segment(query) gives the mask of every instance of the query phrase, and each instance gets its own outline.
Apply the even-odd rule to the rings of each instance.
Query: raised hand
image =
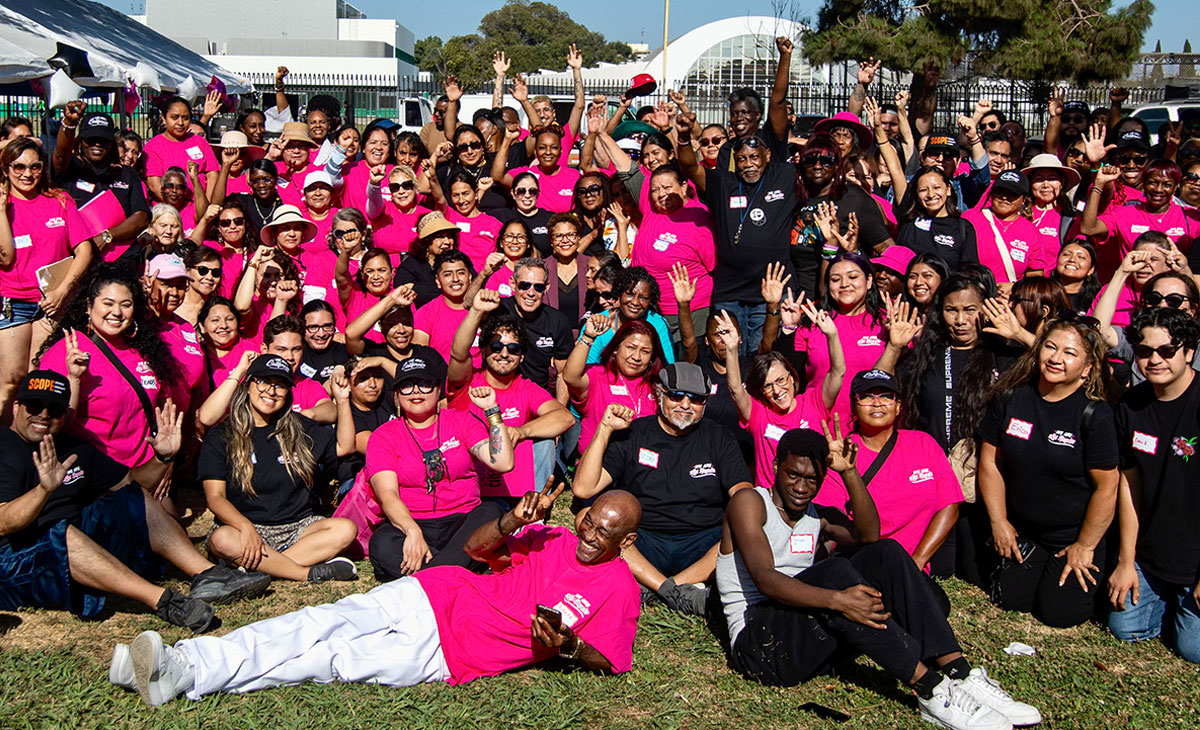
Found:
[[[765,276],[761,281],[760,292],[765,302],[769,305],[779,305],[782,300],[785,287],[792,274],[785,275],[785,266],[779,262],[773,262],[768,264]]]
[[[493,274],[503,266],[507,259],[506,255],[500,252],[493,252],[488,254],[485,260],[484,271],[489,275]]]
[[[975,103],[973,118],[977,123],[984,116],[993,110],[993,101],[986,99],[981,99]]]
[[[635,412],[627,406],[617,403],[610,403],[606,408],[602,418],[601,425],[605,426],[614,431],[618,431],[628,429],[631,425],[636,416]]]
[[[451,103],[457,101],[461,98],[463,92],[457,78],[454,74],[448,74],[443,84],[445,93]]]
[[[801,305],[804,303],[805,295],[801,290],[799,300],[795,299],[790,288],[788,288],[785,297],[780,301],[781,321],[781,326],[791,329],[799,328],[802,317]]]
[[[1121,272],[1130,275],[1135,273],[1141,270],[1150,269],[1152,265],[1152,252],[1145,250],[1134,250],[1127,253],[1123,259],[1119,267]]]
[[[1096,174],[1094,180],[1094,186],[1101,187],[1106,187],[1111,184],[1120,177],[1120,171],[1116,166],[1108,165],[1104,165]]]
[[[667,94],[669,100],[673,103],[682,111],[686,106],[686,100],[684,94],[678,90],[668,90]]]
[[[690,304],[696,292],[696,284],[690,278],[687,268],[682,262],[676,261],[668,273],[668,278],[673,288],[673,293],[676,301],[681,306]]]
[[[1059,117],[1063,113],[1064,107],[1064,89],[1059,88],[1054,90],[1048,102],[1048,114],[1052,117]]]
[[[500,297],[498,291],[487,289],[481,289],[476,295],[474,300],[470,308],[485,314],[494,311],[500,306]]]
[[[839,415],[835,412],[829,424],[821,420],[822,432],[826,439],[829,449],[828,468],[840,474],[856,468],[857,444],[850,438],[848,433],[843,436]]]
[[[623,209],[619,203],[613,202],[608,206],[608,210],[619,228],[623,228],[627,226],[629,222],[628,216],[624,213]]]
[[[818,309],[815,302],[800,302],[798,305],[805,316],[827,337],[837,337],[837,332],[836,324],[833,319],[826,310]]]
[[[900,349],[904,349],[919,335],[922,328],[920,313],[917,309],[899,297],[894,298],[884,297],[887,317],[889,344]]]
[[[1124,103],[1128,99],[1129,93],[1127,89],[1120,87],[1115,87],[1110,91],[1109,96],[1110,102],[1120,104]]]
[[[908,104],[910,99],[910,93],[906,90],[902,90],[897,92],[894,98],[894,103],[900,113],[906,113]]]
[[[68,469],[77,461],[77,455],[72,454],[63,462],[59,462],[53,437],[47,434],[43,438],[39,445],[39,449],[32,454],[39,479],[39,486],[47,492],[53,492],[61,485]]]
[[[842,237],[841,245],[843,249],[849,252],[856,252],[859,250],[858,239],[860,228],[857,213],[852,211],[848,214],[847,221],[847,228],[846,232]]]
[[[90,360],[90,353],[80,349],[78,345],[78,333],[73,329],[67,329],[64,335],[64,341],[66,349],[65,360],[69,378],[74,381],[80,380],[87,371]]]
[[[875,60],[872,56],[866,61],[860,61],[856,77],[857,82],[865,86],[869,86],[873,80],[874,76],[882,64],[881,60]]]
[[[814,222],[825,239],[840,244],[841,239],[837,214],[837,207],[833,202],[823,201],[818,204],[813,216]]]
[[[957,120],[957,123],[962,134],[969,138],[975,137],[976,133],[976,121],[974,118],[964,115],[960,115]]]
[[[349,399],[351,392],[350,376],[346,371],[344,365],[338,365],[334,369],[328,382],[328,386],[331,394],[335,400],[341,402]]]
[[[204,101],[202,114],[206,118],[210,118],[214,116],[219,112],[221,104],[221,96],[220,92],[214,89],[207,94]]]
[[[233,147],[225,147],[221,149],[221,163],[223,167],[230,168],[239,158],[241,152],[239,148]]]
[[[281,301],[288,302],[295,298],[299,293],[299,286],[297,281],[290,279],[286,279],[280,281],[276,286],[276,298]]]
[[[583,59],[582,55],[575,44],[571,44],[568,50],[566,59],[569,66],[573,69],[582,69]]]
[[[723,311],[717,315],[717,329],[716,334],[717,338],[725,345],[727,353],[737,353],[740,345],[741,340],[737,326],[733,322],[728,312]]]
[[[1097,165],[1103,162],[1110,151],[1116,148],[1115,144],[1104,145],[1105,127],[1103,123],[1096,123],[1091,125],[1088,131],[1083,134],[1085,155],[1092,165]]]
[[[488,190],[493,186],[494,182],[493,178],[489,176],[481,176],[477,183],[477,195],[481,197]]]
[[[681,113],[675,116],[674,121],[675,128],[681,142],[690,139],[692,131],[696,118],[695,113]]]
[[[386,173],[386,166],[382,164],[369,169],[368,174],[368,182],[370,185],[379,186],[381,185]]]
[[[275,74],[275,81],[276,85],[280,85],[285,79],[288,75],[289,71],[287,67],[282,65],[277,67]]]
[[[472,403],[481,410],[485,411],[496,406],[496,402],[495,391],[490,387],[484,386],[470,388],[468,392],[469,397]]]
[[[1021,335],[1022,329],[1011,309],[1005,302],[997,298],[989,298],[984,301],[982,307],[983,311],[982,316],[989,324],[982,328],[982,332],[999,336],[1008,340],[1016,340]]]
[[[794,44],[792,40],[784,36],[778,36],[775,40],[776,48],[781,56],[788,55],[792,53],[794,49]]]
[[[522,103],[528,100],[529,96],[528,87],[523,76],[519,73],[515,75],[512,83],[511,94],[515,100]]]
[[[62,125],[73,128],[78,126],[86,110],[86,103],[79,100],[69,102],[63,110]]]
[[[498,77],[504,77],[511,65],[504,52],[505,51],[497,51],[494,55],[492,61],[492,65]]]
[[[182,424],[184,416],[184,412],[176,408],[172,399],[168,398],[162,407],[155,409],[157,432],[154,436],[145,437],[145,441],[150,444],[156,456],[168,460],[177,454],[182,445]]]
[[[553,474],[542,487],[540,492],[530,491],[526,492],[511,513],[516,522],[523,526],[541,521],[549,514],[556,499],[562,494],[566,486],[566,482],[559,482],[556,488]]]
[[[1165,144],[1169,147],[1178,148],[1182,141],[1182,136],[1184,124],[1182,119],[1175,123],[1168,121],[1166,127],[1167,131],[1165,137]]]
[[[199,166],[196,161],[189,160],[186,167],[186,173],[189,180],[194,182],[198,180],[199,172]]]
[[[882,131],[880,108],[878,104],[873,97],[867,96],[864,101],[864,111],[869,126],[878,133]]]

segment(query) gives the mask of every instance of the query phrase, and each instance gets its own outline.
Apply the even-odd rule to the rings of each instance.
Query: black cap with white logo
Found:
[[[897,381],[891,373],[877,368],[860,372],[852,379],[851,390],[851,395],[855,396],[872,390],[883,389],[895,393],[899,393],[900,389]]]
[[[992,190],[1007,190],[1021,195],[1030,196],[1030,184],[1028,178],[1022,173],[1016,170],[1009,169],[1001,172],[993,183]]]
[[[77,136],[80,140],[98,138],[110,141],[114,140],[115,128],[113,120],[106,114],[97,112],[84,116],[79,123],[77,131]]]
[[[291,365],[284,358],[274,355],[260,355],[250,364],[245,377],[248,379],[273,377],[285,381],[289,390],[294,384],[294,377]]]

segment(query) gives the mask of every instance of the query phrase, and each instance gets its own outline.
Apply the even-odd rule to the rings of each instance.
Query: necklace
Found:
[[[251,196],[251,198],[259,217],[264,223],[270,219],[279,203],[278,197],[272,201],[271,206],[267,213],[264,214],[259,204],[257,197]]]

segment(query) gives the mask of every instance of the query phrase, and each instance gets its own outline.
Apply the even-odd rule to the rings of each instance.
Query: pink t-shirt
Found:
[[[531,619],[539,603],[560,611],[564,625],[570,627],[585,643],[605,657],[617,675],[630,670],[640,608],[639,588],[626,562],[620,557],[593,565],[580,564],[576,556],[578,538],[565,528],[531,524],[518,535],[505,538],[512,557],[510,566],[496,574],[477,575],[457,566],[436,567],[415,574],[426,593],[437,621],[442,650],[450,676],[447,683],[455,685],[541,662],[558,654],[531,637]]]
[[[292,411],[299,411],[309,409],[326,400],[330,400],[330,396],[321,383],[306,377],[298,375],[294,377],[292,392]]]
[[[672,293],[673,288],[668,275],[677,261],[684,264],[697,289],[690,306],[694,310],[710,307],[714,282],[710,274],[715,266],[715,249],[712,219],[707,210],[698,206],[684,206],[670,214],[658,213],[649,208],[643,210],[643,219],[638,231],[638,244],[632,251],[632,265],[645,267],[648,273],[657,281],[662,292],[661,309],[663,314],[678,315],[678,305]]]
[[[1012,283],[1021,278],[1027,270],[1038,270],[1053,269],[1057,262],[1053,259],[1047,260],[1042,243],[1042,235],[1029,220],[1019,217],[1011,221],[1002,221],[995,219],[996,228],[999,232],[1009,254],[1015,276],[1009,276],[999,249],[995,232],[985,216],[984,211],[968,210],[962,217],[970,222],[975,229],[979,262],[993,272],[999,284]]]
[[[555,400],[547,391],[520,375],[506,388],[496,388],[488,383],[484,372],[476,372],[470,382],[469,387],[493,387],[504,425],[515,428],[537,418],[539,407]],[[510,472],[502,474],[481,467],[481,494],[485,497],[521,497],[528,491],[539,489],[541,485],[534,484],[534,466],[533,441],[526,439],[515,447],[515,466]],[[483,420],[487,420],[482,411],[471,402],[467,386],[450,395],[449,402],[450,407],[471,413]]]
[[[37,270],[70,256],[76,247],[90,237],[87,225],[78,212],[75,202],[65,192],[53,196],[39,195],[31,200],[23,200],[10,193],[6,210],[10,225],[15,249],[15,260],[8,266],[0,267],[0,296],[30,302],[40,301],[42,297],[36,275]]]
[[[589,388],[586,397],[577,404],[582,415],[580,438],[578,444],[579,453],[583,453],[589,445],[609,403],[618,403],[633,409],[635,418],[655,414],[657,406],[654,399],[653,387],[642,378],[627,378],[617,373],[612,372],[602,364],[595,364],[588,367]]]
[[[191,392],[203,383],[206,373],[205,357],[198,340],[198,336],[192,324],[176,316],[172,316],[171,320],[163,323],[162,337],[171,355],[180,371],[180,381],[168,388],[168,392],[177,408],[182,412],[187,412],[191,404]]]
[[[389,202],[385,202],[384,210],[370,222],[373,234],[374,245],[387,251],[391,254],[406,254],[417,237],[417,224],[420,218],[431,211],[427,208],[417,205],[409,213],[402,212]],[[394,260],[393,265],[397,264],[399,260]]]
[[[379,302],[381,298],[359,289],[356,282],[351,288],[350,296],[342,309],[344,322],[352,322]],[[386,341],[378,320],[363,337],[370,341],[380,343]],[[466,309],[461,310],[465,318]],[[344,332],[344,324],[339,330]],[[451,342],[453,335],[451,331]]]
[[[790,413],[782,414],[752,398],[751,413],[749,422],[740,422],[740,426],[750,431],[755,447],[755,485],[772,488],[775,480],[775,458],[780,438],[790,429],[803,428],[821,432],[822,423],[830,417],[830,411],[824,404],[820,386],[816,384],[797,396],[795,406]]]
[[[340,209],[336,207],[330,207],[326,212],[325,217],[319,220],[314,218],[309,208],[305,206],[300,209],[304,217],[316,225],[317,231],[313,238],[301,245],[304,250],[329,251],[328,235],[333,223],[334,216]]]
[[[359,160],[344,165],[342,171],[343,185],[340,191],[340,207],[353,207],[366,214],[366,190],[370,175],[370,167],[365,161]],[[394,165],[388,164],[385,168],[383,183],[384,190],[387,190],[386,185]]]
[[[1140,293],[1134,291],[1127,280],[1126,285],[1122,286],[1118,299],[1116,309],[1111,324],[1114,328],[1122,328],[1130,324],[1133,314],[1137,311]],[[1108,288],[1108,284],[1105,284],[1098,293],[1088,310],[1088,315],[1093,315],[1097,304]]]
[[[883,465],[867,486],[879,513],[882,539],[894,539],[911,555],[920,543],[935,513],[946,507],[964,501],[956,475],[942,449],[931,436],[922,431],[898,429],[897,443]],[[840,474],[830,471],[813,503],[849,512],[849,497]],[[860,474],[870,468],[879,453],[864,446],[858,433],[853,433],[850,439],[859,446],[857,463]]]
[[[1043,256],[1046,261],[1053,261],[1056,267],[1057,258],[1062,246],[1059,231],[1062,220],[1062,215],[1056,207],[1051,207],[1044,210],[1034,208],[1033,215],[1033,222],[1041,237]],[[1048,264],[1047,269],[1051,268]]]
[[[466,317],[468,310],[451,308],[443,296],[439,296],[418,309],[414,313],[414,329],[426,333],[429,337],[428,345],[449,361],[451,348],[456,331]]]
[[[242,250],[233,249],[216,242],[205,242],[210,247],[217,251],[221,257],[221,266],[222,272],[221,279],[218,285],[217,292],[220,296],[232,300],[238,283],[245,268],[246,252]]]
[[[195,204],[190,198],[179,211],[182,225],[182,236],[186,238],[190,237],[197,224],[196,217]]]
[[[464,217],[451,207],[445,213],[447,220],[457,226],[460,230],[458,249],[469,257],[475,270],[478,271],[482,269],[489,254],[496,251],[496,246],[502,224],[498,219],[483,213],[471,218]]]
[[[199,175],[202,182],[207,173],[219,171],[220,165],[209,143],[201,136],[189,133],[183,140],[175,140],[164,133],[156,136],[147,141],[144,147],[145,170],[147,177],[162,177],[170,167],[176,167],[185,172],[184,179],[190,191],[192,186],[186,174],[188,162],[195,162],[199,168]]]
[[[261,352],[261,344],[257,340],[243,337],[237,340],[226,355],[218,356],[211,348],[206,351],[207,360],[213,389],[220,386],[227,378],[240,361],[243,353],[248,351],[256,353]]]
[[[301,185],[299,182],[292,179],[283,177],[281,172],[276,185],[276,191],[282,203],[304,209],[303,193]],[[302,178],[303,173],[298,177]]]
[[[846,375],[831,413],[837,413],[843,426],[848,425],[854,415],[850,402],[849,387],[853,377],[858,373],[873,368],[886,347],[887,339],[886,331],[881,317],[879,323],[873,323],[870,314],[865,312],[854,316],[836,315],[835,321],[846,364]],[[827,338],[815,324],[797,330],[795,339],[796,351],[807,351],[805,378],[809,388],[823,388],[824,379],[831,369]]]
[[[150,427],[139,399],[131,390],[131,386],[88,337],[80,336],[78,340],[79,349],[90,354],[88,368],[81,381],[77,409],[65,427],[67,433],[88,441],[105,454],[119,463],[132,468],[148,462],[154,456],[152,448],[144,439],[150,435]],[[153,405],[161,405],[167,394],[151,366],[138,352],[121,338],[120,342],[108,343],[115,356],[138,381]],[[52,370],[67,376],[65,340],[60,340],[49,348],[40,360],[39,367]]]
[[[1187,252],[1195,238],[1200,235],[1200,218],[1188,215],[1184,207],[1172,202],[1163,214],[1153,215],[1146,211],[1142,202],[1131,205],[1111,205],[1097,217],[1109,229],[1109,237],[1106,242],[1116,241],[1122,256],[1132,250],[1136,239],[1143,233],[1150,231],[1157,231],[1163,233],[1183,251]]]
[[[477,468],[469,449],[488,438],[487,426],[477,418],[463,411],[447,408],[440,411],[434,424],[425,428],[413,428],[402,418],[385,423],[373,432],[368,442],[364,472],[367,481],[380,472],[390,471],[396,474],[399,485],[399,496],[414,519],[423,520],[468,512],[480,504],[480,488]],[[426,489],[426,475],[422,453],[436,448],[442,451],[446,475],[436,483],[431,494]]]
[[[236,176],[228,176],[226,184],[226,195],[240,194],[251,195],[253,194],[248,182],[248,175],[244,169],[242,173]]]
[[[494,291],[498,292],[501,297],[510,297],[515,295],[515,290],[512,284],[513,271],[506,264],[490,276],[485,284],[485,288]]]
[[[581,174],[577,169],[564,166],[560,166],[556,172],[549,174],[543,171],[536,165],[511,169],[509,172],[514,178],[523,173],[528,172],[532,174],[537,178],[539,187],[538,208],[555,213],[564,213],[571,211],[573,200],[573,189]]]

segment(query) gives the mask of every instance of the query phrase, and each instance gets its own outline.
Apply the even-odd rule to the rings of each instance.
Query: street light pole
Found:
[[[663,59],[662,82],[665,88],[668,83],[667,76],[667,59],[668,37],[669,15],[669,8],[670,0],[664,0],[664,18],[663,41],[663,50],[662,55]]]

